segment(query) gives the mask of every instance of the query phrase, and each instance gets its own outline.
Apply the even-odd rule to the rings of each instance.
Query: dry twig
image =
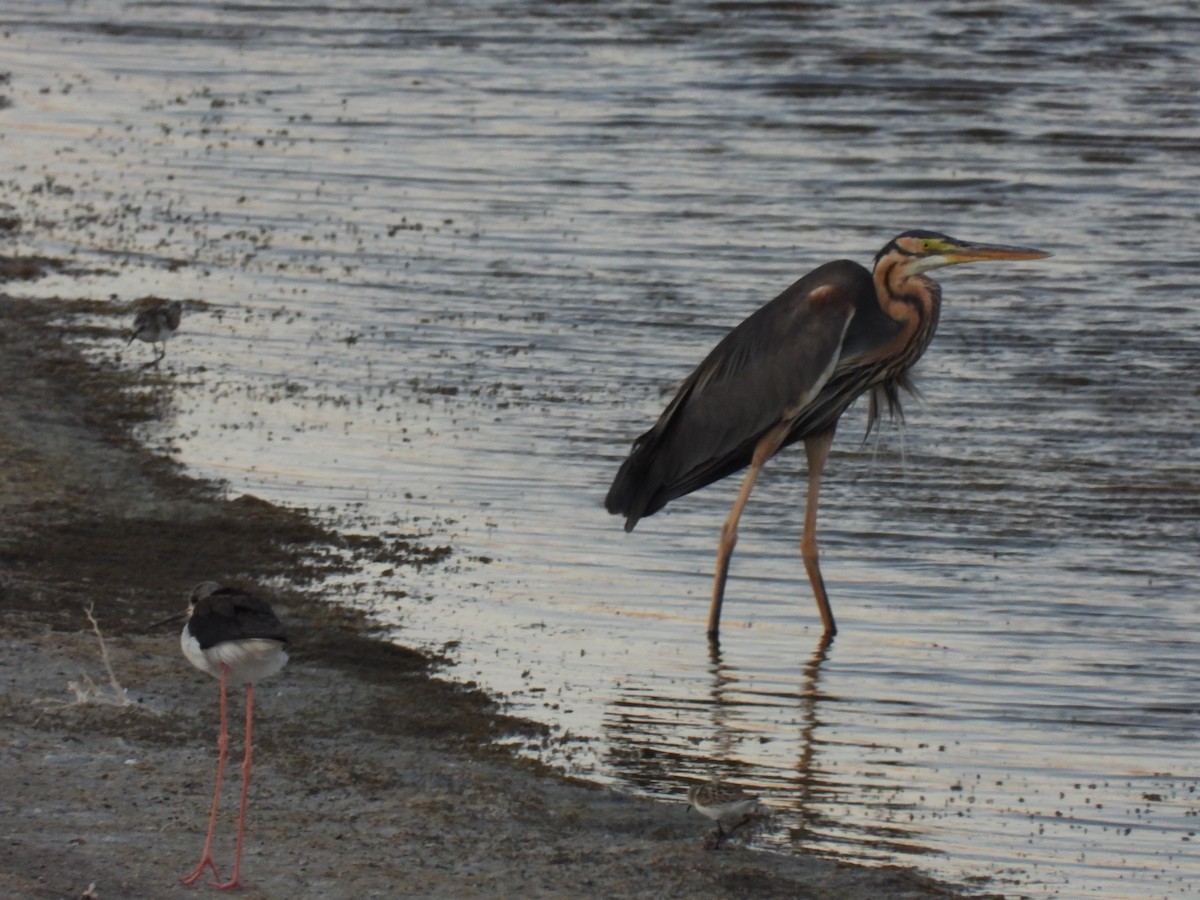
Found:
[[[107,647],[97,621],[93,614],[94,604],[90,604],[84,610],[96,636],[100,647],[100,657],[108,676],[108,685],[99,685],[86,673],[82,673],[79,681],[68,681],[67,688],[75,694],[74,700],[42,699],[38,701],[47,711],[91,703],[124,707],[137,705],[135,701],[129,698],[127,689],[123,688],[118,681],[109,658]]]

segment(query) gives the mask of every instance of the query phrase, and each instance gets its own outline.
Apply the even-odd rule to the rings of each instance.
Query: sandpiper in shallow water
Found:
[[[214,887],[226,889],[240,886],[240,870],[249,782],[251,773],[253,690],[256,682],[278,672],[287,662],[287,637],[280,622],[267,602],[235,588],[223,587],[214,582],[204,582],[193,588],[189,600],[188,619],[180,638],[183,654],[194,666],[220,680],[220,720],[218,769],[206,840],[200,861],[192,872],[181,881],[189,885],[200,878],[206,868],[211,868],[215,879]],[[212,856],[212,846],[228,742],[227,713],[227,684],[246,683],[246,711],[245,742],[240,804],[233,871],[229,880],[222,883]]]
[[[758,797],[747,793],[736,787],[714,781],[703,784],[692,785],[687,793],[689,806],[704,816],[716,822],[717,828],[715,847],[719,847],[721,842],[727,835],[722,823],[728,821],[736,821],[731,830],[740,826],[757,808],[760,802]]]
[[[165,356],[165,345],[178,329],[181,319],[182,305],[178,300],[167,304],[160,304],[143,309],[137,313],[127,345],[136,339],[151,343],[157,354],[151,362],[145,364],[144,367],[155,365]]]

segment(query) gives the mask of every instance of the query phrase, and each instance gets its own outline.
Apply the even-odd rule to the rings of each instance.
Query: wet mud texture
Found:
[[[505,754],[494,739],[539,727],[507,716],[492,698],[437,677],[437,660],[373,639],[362,618],[311,599],[325,567],[350,565],[359,549],[298,513],[247,497],[230,500],[137,445],[130,429],[172,403],[170,370],[118,371],[87,362],[71,345],[81,304],[24,300],[0,294],[0,599],[0,896],[8,898],[154,898],[211,894],[209,887],[177,884],[199,859],[216,760],[217,684],[182,660],[176,626],[147,630],[146,625],[180,609],[187,588],[203,579],[233,581],[256,589],[272,602],[294,638],[290,665],[256,692],[255,755],[241,897],[673,897],[902,898],[959,896],[955,891],[909,872],[754,852],[730,840],[719,853],[706,849],[707,820],[687,815],[684,803],[654,803],[571,781]],[[237,691],[231,712],[232,742],[215,857],[228,876],[240,774],[242,693]],[[103,646],[88,619],[89,607],[104,638]],[[48,265],[33,259],[13,271]]]

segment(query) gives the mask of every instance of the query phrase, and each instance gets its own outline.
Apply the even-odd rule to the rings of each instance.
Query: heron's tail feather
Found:
[[[626,516],[625,528],[627,532],[632,531],[641,517],[648,514],[646,510],[654,490],[647,487],[650,464],[649,454],[640,452],[641,448],[635,444],[633,451],[621,466],[605,498],[605,508],[610,513]]]

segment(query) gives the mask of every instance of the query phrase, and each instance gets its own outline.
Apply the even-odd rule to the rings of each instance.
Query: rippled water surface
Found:
[[[185,322],[163,365],[176,399],[146,439],[234,490],[315,509],[347,527],[454,547],[448,562],[411,571],[374,567],[326,587],[330,596],[372,608],[401,641],[445,650],[458,677],[506,694],[516,711],[553,725],[555,739],[527,751],[625,789],[678,800],[691,782],[717,774],[761,792],[773,814],[751,841],[859,861],[904,864],[1013,895],[1083,897],[1183,896],[1200,892],[1199,836],[1200,271],[1196,244],[1200,175],[1200,10],[1192,3],[761,4],[703,3],[218,4],[12,1],[0,7],[2,213],[22,220],[4,250],[70,257],[78,271],[14,290],[128,302],[152,294],[186,301]],[[703,637],[715,535],[737,488],[734,479],[680,500],[627,535],[600,502],[632,439],[654,421],[676,385],[728,328],[815,264],[843,256],[866,263],[893,234],[914,226],[1054,251],[1052,260],[943,270],[943,322],[917,374],[925,401],[908,403],[908,424],[862,444],[863,407],[844,417],[822,488],[822,562],[842,633],[826,648],[797,551],[804,504],[803,453],[789,451],[768,466],[743,519],[718,650]],[[150,348],[122,348],[114,333],[93,349],[137,366]]]

